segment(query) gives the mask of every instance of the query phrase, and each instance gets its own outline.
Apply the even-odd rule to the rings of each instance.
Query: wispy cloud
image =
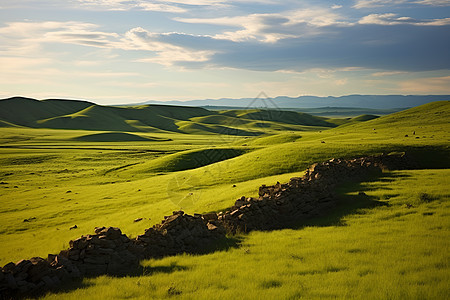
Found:
[[[98,26],[90,23],[70,22],[14,22],[8,24],[4,27],[0,28],[1,41],[7,39],[13,40],[13,42],[4,43],[4,46],[0,46],[0,53],[12,55],[18,55],[17,49],[23,47],[23,51],[19,55],[24,56],[34,56],[38,48],[47,43],[55,43],[81,45],[89,47],[102,48],[117,50],[143,50],[149,52],[148,57],[139,61],[152,62],[168,66],[172,65],[176,62],[203,62],[208,60],[210,56],[215,53],[211,50],[194,49],[163,41],[169,38],[176,33],[153,33],[139,27],[130,30],[123,34],[105,32],[98,30]],[[183,36],[190,37],[189,35],[182,34]]]
[[[112,33],[97,31],[98,26],[92,23],[70,22],[52,22],[15,22],[7,23],[6,26],[0,28],[0,34],[4,40],[8,40],[13,43],[5,43],[3,48],[8,47],[11,51],[18,44],[32,46],[47,42],[68,43],[101,47],[108,47],[119,37],[117,33]]]
[[[441,26],[450,25],[450,18],[439,19],[423,20],[416,19],[409,17],[398,17],[398,15],[393,13],[387,13],[385,14],[371,14],[360,19],[358,23],[361,24],[366,24],[389,25],[403,25],[408,24],[406,25],[427,26]]]
[[[218,0],[165,0],[167,1],[157,0],[148,1],[146,0],[77,0],[83,7],[100,10],[113,10],[117,11],[136,10],[175,13],[184,13],[188,11],[188,8],[199,7],[224,7],[229,6],[228,1]],[[252,2],[265,2],[264,0],[256,1],[256,0]]]
[[[357,9],[370,8],[380,7],[387,6],[393,6],[405,4],[418,4],[432,6],[450,6],[450,0],[356,0],[354,5],[353,7]]]
[[[386,71],[382,72],[378,72],[372,73],[372,76],[377,77],[381,77],[397,75],[407,74],[409,72],[399,71]]]
[[[141,1],[139,0],[135,1],[113,0],[78,0],[82,7],[95,9],[112,10],[118,11],[133,10],[133,9],[137,10],[152,11],[174,13],[182,13],[187,10],[176,5],[171,4],[172,1]]]
[[[400,90],[407,93],[412,94],[450,94],[450,76],[445,76],[441,77],[423,78],[409,80],[400,82],[399,85]]]
[[[140,28],[134,28],[127,32],[124,39],[122,39],[122,46],[124,49],[141,50],[147,50],[156,53],[156,56],[149,58],[140,59],[139,61],[146,62],[152,62],[164,65],[172,65],[176,62],[204,62],[209,60],[210,56],[214,54],[214,52],[210,50],[203,50],[191,49],[187,47],[183,47],[172,44],[173,43],[164,42],[164,37],[170,37],[171,34],[165,34],[153,33],[139,27]]]
[[[450,0],[417,0],[415,1],[412,2],[414,3],[426,5],[437,6],[450,6]]]
[[[385,6],[391,6],[408,2],[408,0],[356,0],[354,5],[353,7],[357,9],[365,8],[369,8]]]
[[[314,34],[318,32],[317,28],[334,25],[349,25],[349,23],[342,20],[341,16],[327,9],[321,8],[315,9],[306,9],[286,12],[282,13],[260,14],[251,14],[242,16],[215,18],[176,18],[175,20],[186,23],[203,24],[218,25],[238,28],[237,30],[231,31],[225,31],[214,36],[217,39],[223,39],[238,42],[256,40],[254,41],[273,43],[279,40],[289,38],[297,38]]]

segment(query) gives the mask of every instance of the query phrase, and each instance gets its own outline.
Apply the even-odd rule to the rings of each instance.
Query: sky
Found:
[[[263,92],[270,97],[311,95],[320,96],[339,96],[353,94],[445,94],[450,95],[450,0],[281,0],[174,0],[170,1],[120,0],[0,0],[0,99],[18,95],[40,99],[54,98],[85,99],[101,104],[135,103],[150,100],[180,100],[254,97]]]

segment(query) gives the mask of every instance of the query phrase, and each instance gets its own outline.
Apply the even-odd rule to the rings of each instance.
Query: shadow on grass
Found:
[[[58,295],[58,297],[63,298],[65,293],[69,293],[74,290],[88,288],[96,284],[89,280],[99,276],[84,276],[84,278],[69,281],[62,284],[56,288],[49,291],[37,291],[33,294],[8,296],[0,294],[0,300],[21,299],[37,299],[46,295],[47,294],[51,294]],[[128,271],[121,275],[113,275],[105,274],[100,276],[105,276],[115,278],[134,277],[149,276],[160,273],[167,274],[189,270],[191,268],[180,265],[172,261],[169,265],[163,266],[146,266],[140,265],[133,269]],[[229,237],[225,237],[195,253],[189,253],[192,255],[204,255],[220,251],[225,251],[232,248],[238,248],[245,237],[239,236],[231,236]],[[146,261],[148,259],[145,259],[140,262]]]
[[[362,213],[362,209],[368,209],[380,206],[389,206],[389,203],[385,201],[380,201],[378,197],[370,196],[365,193],[374,189],[374,186],[369,187],[364,184],[366,183],[379,181],[384,182],[391,182],[396,180],[396,178],[405,178],[410,177],[410,175],[388,172],[390,173],[384,173],[380,176],[372,176],[361,182],[348,182],[341,185],[336,189],[337,205],[328,209],[321,215],[296,222],[287,228],[296,229],[313,226],[317,227],[336,226],[346,226],[343,218],[348,215]],[[391,194],[389,195],[384,195],[384,200],[397,196],[396,194]],[[383,190],[387,188],[382,185]]]
[[[174,262],[173,261],[170,265],[166,266],[157,266],[153,267],[149,266],[140,266],[139,271],[136,275],[137,277],[142,276],[149,276],[160,273],[169,274],[180,271],[185,271],[191,269],[188,267],[179,265]]]

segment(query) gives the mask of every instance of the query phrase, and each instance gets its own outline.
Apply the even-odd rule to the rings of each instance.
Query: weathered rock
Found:
[[[299,216],[305,217],[318,215],[335,205],[334,187],[338,184],[347,180],[360,180],[364,177],[385,168],[399,169],[411,167],[404,155],[381,155],[379,156],[372,156],[349,160],[331,159],[325,162],[312,164],[306,171],[304,176],[291,178],[288,184],[282,184],[278,182],[272,186],[262,185],[259,189],[258,206],[247,206],[248,199],[244,197],[238,199],[230,212],[219,215],[218,219],[221,225],[231,233],[244,232],[251,230],[267,230],[279,228],[298,220]]]
[[[14,277],[11,273],[6,273],[5,276],[6,281],[8,288],[13,290],[18,288],[17,283]]]
[[[122,234],[121,230],[119,228],[113,227],[106,227],[108,228],[104,228],[98,232],[95,233],[97,233],[101,236],[105,236],[108,240],[113,240],[119,238]]]

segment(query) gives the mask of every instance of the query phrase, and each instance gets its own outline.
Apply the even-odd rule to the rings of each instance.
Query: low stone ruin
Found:
[[[311,165],[303,177],[291,178],[288,183],[269,186],[262,185],[259,189],[259,198],[253,198],[244,196],[237,200],[231,209],[218,214],[219,223],[229,232],[234,233],[241,232],[248,232],[252,230],[269,230],[282,228],[297,221],[321,214],[336,204],[335,189],[336,185],[348,181],[360,181],[372,174],[378,174],[384,169],[406,169],[412,167],[405,155],[380,155],[348,160],[334,159],[324,162]]]
[[[94,234],[86,235],[69,242],[69,249],[61,251],[58,255],[49,254],[47,259],[36,257],[14,263],[10,262],[0,269],[0,299],[8,299],[39,295],[47,291],[55,290],[77,279],[105,274],[114,275],[124,275],[132,273],[138,269],[140,259],[155,258],[183,253],[201,253],[228,235],[255,230],[268,230],[281,228],[293,222],[321,214],[336,204],[334,190],[337,185],[350,180],[361,180],[373,173],[379,173],[383,169],[409,169],[411,165],[404,155],[380,155],[348,160],[334,159],[310,166],[303,177],[292,178],[288,183],[259,187],[259,198],[242,197],[236,201],[234,206],[225,212],[215,213],[188,215],[181,211],[173,212],[173,215],[165,217],[162,223],[146,230],[144,234],[132,239],[123,234],[119,228],[109,227],[97,227]]]
[[[30,295],[38,295],[50,290],[54,290],[77,279],[107,274],[115,276],[119,276],[133,273],[138,269],[140,260],[148,258],[154,258],[181,253],[198,253],[212,245],[219,239],[225,237],[225,233],[222,228],[215,225],[207,219],[208,215],[200,215],[190,216],[181,211],[175,211],[172,216],[167,216],[162,222],[146,230],[144,234],[132,239],[123,234],[119,228],[109,227],[97,227],[94,234],[85,235],[69,242],[69,249],[61,251],[58,255],[49,254],[47,259],[36,257],[29,260],[22,260],[16,263],[9,263],[0,269],[0,285],[1,299],[7,299]]]
[[[178,254],[179,253],[197,253],[201,252],[208,246],[219,239],[225,237],[225,232],[222,227],[217,226],[213,220],[207,219],[210,214],[204,215],[196,214],[193,216],[185,214],[182,211],[174,212],[172,216],[165,217],[165,221],[146,230],[144,234],[139,236],[135,239],[134,248],[135,253],[139,253],[140,257],[145,258],[152,258]]]

